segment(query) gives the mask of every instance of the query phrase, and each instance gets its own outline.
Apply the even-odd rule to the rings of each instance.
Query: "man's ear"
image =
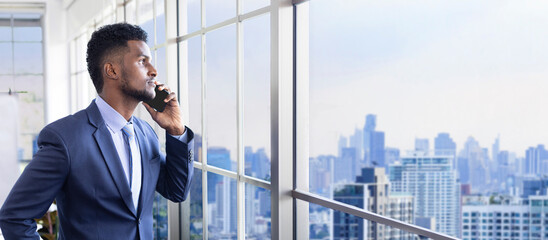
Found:
[[[110,62],[106,62],[104,65],[104,71],[107,78],[118,80],[120,76],[120,70],[119,72],[118,66],[115,65]]]

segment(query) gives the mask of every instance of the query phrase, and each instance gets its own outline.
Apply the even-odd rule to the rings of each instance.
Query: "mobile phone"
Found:
[[[144,102],[146,103],[157,111],[159,112],[163,112],[167,103],[165,102],[164,101],[169,94],[170,93],[166,90],[159,90],[159,86],[156,86],[155,89],[156,95],[154,99]]]

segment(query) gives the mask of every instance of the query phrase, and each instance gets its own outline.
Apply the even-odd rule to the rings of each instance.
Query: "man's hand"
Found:
[[[152,117],[153,120],[158,123],[160,127],[164,128],[168,134],[176,136],[181,135],[185,132],[185,127],[184,127],[180,111],[179,105],[176,98],[176,94],[170,91],[170,89],[162,84],[155,82],[159,86],[159,90],[166,90],[171,93],[167,96],[164,100],[167,104],[163,112],[158,112],[151,107],[147,104],[143,102],[143,104]]]

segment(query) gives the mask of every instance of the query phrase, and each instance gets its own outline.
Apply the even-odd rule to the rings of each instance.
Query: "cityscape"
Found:
[[[353,135],[340,137],[337,144],[338,150],[337,155],[321,155],[310,159],[310,191],[376,213],[467,240],[484,239],[546,239],[548,235],[548,152],[542,144],[524,149],[522,153],[511,152],[500,148],[500,137],[496,137],[490,147],[483,147],[471,135],[459,149],[449,133],[439,133],[434,139],[432,147],[428,138],[416,138],[414,149],[406,150],[385,146],[385,132],[376,129],[376,115],[367,114],[363,129],[357,129]],[[417,239],[418,236],[351,216],[347,214],[336,212],[314,205],[310,211],[310,239]]]
[[[385,146],[385,132],[376,129],[376,115],[367,114],[363,129],[357,129],[353,135],[339,137],[337,155],[320,155],[309,159],[310,191],[317,194],[379,214],[467,240],[484,239],[544,239],[548,237],[548,152],[542,144],[524,149],[522,153],[511,152],[500,148],[500,137],[495,137],[491,146],[483,147],[471,135],[460,148],[449,133],[440,133],[434,138],[433,145],[425,138],[414,139],[415,149],[406,150]],[[202,201],[201,171],[197,170],[191,192],[191,233],[193,239],[202,239],[202,204],[208,203],[209,239],[236,239],[237,224],[236,215],[236,182],[230,178],[208,173],[208,201]],[[346,214],[310,204],[310,239],[421,239],[421,237]],[[246,184],[245,204],[246,212],[246,239],[270,239],[270,191]],[[255,149],[245,147],[245,175],[267,180],[270,175],[270,160],[263,148]],[[230,157],[230,151],[222,147],[209,147],[207,153],[209,165],[232,171],[236,170],[235,162]],[[196,136],[195,151],[201,152],[201,136]]]

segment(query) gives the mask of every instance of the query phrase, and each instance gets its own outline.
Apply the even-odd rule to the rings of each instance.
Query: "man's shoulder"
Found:
[[[73,132],[78,129],[86,125],[90,125],[88,123],[88,117],[86,113],[86,110],[80,110],[74,114],[66,116],[55,121],[45,126],[44,129],[51,130],[58,133],[64,133],[64,132],[68,133]]]

